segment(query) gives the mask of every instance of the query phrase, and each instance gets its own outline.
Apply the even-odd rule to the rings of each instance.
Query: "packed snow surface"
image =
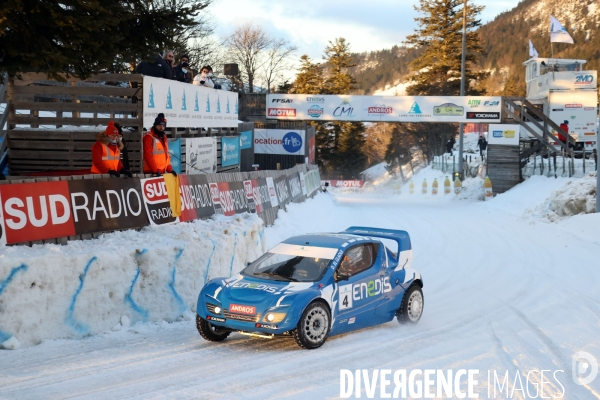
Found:
[[[321,349],[304,351],[291,340],[250,338],[234,333],[226,341],[216,344],[201,340],[192,321],[127,324],[121,318],[118,332],[109,331],[83,339],[46,340],[37,346],[0,351],[0,398],[337,398],[340,394],[340,369],[480,369],[477,388],[481,398],[487,398],[488,370],[503,376],[508,371],[510,391],[517,389],[512,398],[523,398],[521,388],[535,395],[535,385],[540,383],[540,370],[550,370],[545,377],[544,396],[560,397],[563,389],[551,376],[552,372],[564,387],[564,399],[600,399],[600,376],[585,386],[576,385],[572,378],[572,355],[583,350],[600,360],[600,214],[579,214],[550,220],[535,210],[561,197],[560,192],[579,181],[536,176],[485,203],[481,179],[465,180],[465,195],[410,194],[406,185],[394,191],[385,185],[379,191],[376,185],[361,191],[333,190],[300,204],[291,204],[286,212],[280,212],[274,226],[264,230],[265,248],[293,235],[316,231],[342,231],[353,224],[407,230],[412,238],[413,266],[424,276],[425,311],[419,325],[400,325],[397,322],[330,338]],[[441,172],[425,168],[414,176],[415,183],[441,178]],[[115,239],[110,250],[119,251],[122,245]],[[156,232],[155,240],[160,240],[161,232]]]

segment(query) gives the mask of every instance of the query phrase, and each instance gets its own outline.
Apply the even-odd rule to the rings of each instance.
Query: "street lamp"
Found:
[[[465,92],[465,81],[466,79],[465,74],[466,52],[466,29],[467,7],[467,0],[464,0],[463,11],[463,25],[462,46],[461,69],[461,76],[460,97],[464,96]],[[461,181],[463,178],[463,173],[464,169],[463,162],[463,153],[464,131],[464,124],[460,122],[459,129],[459,156],[458,171]]]

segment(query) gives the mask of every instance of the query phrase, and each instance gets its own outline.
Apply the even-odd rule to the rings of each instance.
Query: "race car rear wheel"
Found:
[[[308,306],[303,313],[296,328],[292,331],[295,341],[300,347],[308,349],[314,349],[323,345],[329,336],[331,316],[328,307],[320,302],[315,302]]]
[[[416,324],[420,319],[422,315],[424,306],[424,297],[421,288],[415,284],[407,290],[403,298],[400,308],[397,310],[396,315],[398,322],[402,324],[407,323],[411,323]]]
[[[228,337],[230,333],[229,331],[226,331],[214,326],[204,319],[198,315],[196,315],[196,323],[197,329],[199,333],[205,340],[210,341],[217,342],[222,341]]]

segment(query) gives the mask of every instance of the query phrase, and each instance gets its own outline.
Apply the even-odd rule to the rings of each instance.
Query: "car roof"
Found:
[[[307,245],[320,247],[339,248],[343,245],[353,244],[358,241],[366,241],[370,242],[374,239],[368,237],[357,235],[338,233],[318,233],[314,234],[310,234],[291,237],[281,243],[300,245]]]

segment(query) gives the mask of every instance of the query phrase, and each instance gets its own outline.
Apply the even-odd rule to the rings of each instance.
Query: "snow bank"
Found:
[[[115,232],[91,241],[71,241],[67,246],[47,245],[5,247],[0,255],[0,343],[9,348],[38,343],[43,339],[83,337],[111,329],[117,330],[132,323],[151,321],[170,321],[193,318],[199,291],[207,280],[220,276],[228,276],[242,269],[245,263],[254,260],[265,251],[263,237],[264,222],[254,214],[242,214],[231,218],[216,215],[213,219],[156,227],[148,227],[138,231]]]
[[[592,172],[582,178],[567,180],[566,184],[563,182],[567,179],[561,179],[563,186],[553,191],[549,197],[541,204],[537,206],[533,212],[534,213],[551,222],[579,214],[595,213],[596,203],[596,173]]]

